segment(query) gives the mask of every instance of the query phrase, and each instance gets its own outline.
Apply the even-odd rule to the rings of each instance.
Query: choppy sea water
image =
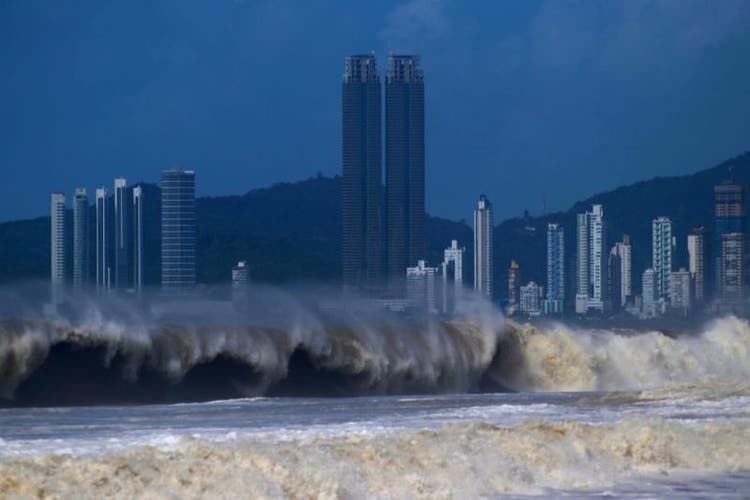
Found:
[[[52,494],[59,497],[137,497],[146,494],[156,497],[293,498],[467,498],[530,495],[605,495],[643,497],[744,497],[750,494],[750,386],[705,384],[642,392],[488,394],[400,397],[396,396],[325,399],[259,398],[189,404],[0,410],[0,497]]]
[[[287,297],[272,295],[273,305],[289,313],[270,319],[258,311],[233,317],[217,313],[212,303],[191,303],[192,316],[165,317],[158,312],[81,300],[70,317],[40,317],[10,310],[0,324],[0,498],[494,498],[504,496],[747,497],[750,493],[750,322],[734,317],[720,318],[690,332],[607,330],[560,324],[518,325],[506,321],[490,304],[470,300],[455,320],[406,321],[401,318],[355,311],[335,317],[320,315]]]

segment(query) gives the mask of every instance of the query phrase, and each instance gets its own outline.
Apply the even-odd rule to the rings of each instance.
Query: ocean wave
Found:
[[[633,391],[704,384],[713,381],[722,386],[750,379],[750,324],[733,316],[709,323],[701,334],[669,335],[659,332],[612,331],[576,328],[553,322],[543,326],[521,325],[505,320],[495,309],[473,305],[454,321],[421,320],[417,321],[366,319],[338,323],[324,321],[309,314],[290,318],[287,325],[255,326],[147,322],[104,320],[102,314],[91,315],[89,320],[0,321],[0,405],[112,404],[138,402],[183,402],[266,396],[348,396],[359,395],[449,393],[479,391]]]
[[[95,458],[56,454],[2,462],[0,466],[0,497],[41,495],[53,491],[61,497],[137,497],[144,491],[155,497],[349,498],[354,497],[424,498],[484,497],[500,494],[541,494],[562,490],[583,490],[607,487],[645,477],[654,479],[687,473],[721,473],[750,470],[750,425],[747,421],[690,423],[660,419],[636,418],[597,426],[576,421],[557,422],[531,421],[508,427],[486,423],[474,422],[447,425],[439,429],[296,439],[290,441],[239,439],[219,443],[186,438],[176,447],[145,446]]]

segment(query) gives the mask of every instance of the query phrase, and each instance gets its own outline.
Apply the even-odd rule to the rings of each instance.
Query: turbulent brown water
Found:
[[[732,316],[709,323],[698,333],[687,335],[574,328],[557,323],[535,326],[510,323],[484,303],[469,304],[454,321],[361,314],[328,318],[285,303],[281,322],[255,314],[220,314],[209,304],[197,304],[195,316],[109,312],[88,304],[72,316],[0,321],[0,398],[6,408],[0,410],[0,497],[68,497],[357,498],[361,497],[424,498],[494,497],[504,494],[652,496],[740,496],[750,488],[750,324]],[[135,405],[131,403],[181,403],[162,405]]]

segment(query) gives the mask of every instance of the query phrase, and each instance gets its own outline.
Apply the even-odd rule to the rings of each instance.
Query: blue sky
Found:
[[[199,195],[240,194],[272,183],[340,172],[340,81],[344,55],[375,50],[382,70],[389,50],[421,54],[426,82],[427,209],[431,214],[467,219],[480,192],[492,198],[500,219],[529,211],[539,213],[544,195],[549,209],[564,209],[579,198],[643,178],[693,172],[750,149],[750,2],[743,0],[583,1],[539,0],[471,2],[446,0],[362,1],[177,0],[112,2],[84,1],[0,0],[0,221],[46,214],[51,190],[72,193],[76,186],[111,185],[115,176],[156,182],[162,169],[178,164],[196,170]]]

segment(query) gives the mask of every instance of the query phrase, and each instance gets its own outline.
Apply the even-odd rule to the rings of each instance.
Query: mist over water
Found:
[[[200,297],[172,301],[151,293],[141,298],[72,293],[54,314],[44,309],[39,286],[0,291],[0,406],[0,456],[0,496],[35,496],[44,491],[66,496],[109,496],[131,498],[148,491],[157,497],[350,497],[436,498],[496,496],[504,493],[556,495],[572,493],[683,497],[689,490],[711,495],[740,493],[750,487],[750,323],[732,316],[715,320],[690,333],[582,328],[553,322],[520,325],[506,319],[487,301],[466,293],[454,318],[390,314],[371,302],[345,299],[325,288],[255,288],[240,300],[229,301],[229,289],[209,289]],[[183,403],[164,405],[135,405],[131,403]]]
[[[575,328],[552,322],[540,326],[518,325],[505,319],[491,304],[467,292],[453,318],[390,314],[371,302],[342,299],[330,290],[310,288],[289,290],[258,287],[235,302],[205,297],[170,301],[153,294],[139,300],[113,295],[104,299],[85,293],[71,294],[55,314],[43,314],[27,292],[12,296],[5,289],[0,327],[0,397],[5,405],[48,405],[199,401],[265,395],[300,396],[342,396],[455,393],[485,391],[611,391],[634,390],[700,382],[749,380],[750,372],[750,327],[746,321],[731,317],[709,322],[699,334],[668,336],[660,332],[611,331]],[[213,291],[214,296],[228,295],[228,290]]]

